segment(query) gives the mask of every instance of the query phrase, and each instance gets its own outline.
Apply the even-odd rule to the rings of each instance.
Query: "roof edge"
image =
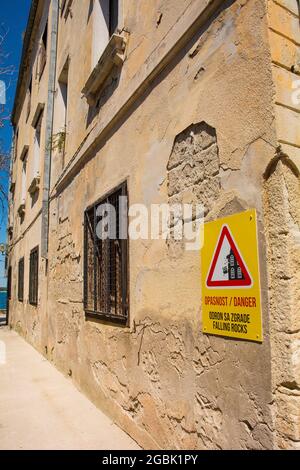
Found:
[[[11,118],[11,122],[14,127],[16,126],[16,116],[18,107],[18,103],[20,95],[22,83],[23,81],[26,68],[25,65],[25,59],[27,55],[29,48],[30,42],[35,20],[39,2],[39,0],[32,0],[28,19],[24,38],[23,43],[21,59],[20,63],[19,70],[17,85],[15,95],[13,108]]]

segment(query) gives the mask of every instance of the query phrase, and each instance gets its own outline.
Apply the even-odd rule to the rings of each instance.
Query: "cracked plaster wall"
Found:
[[[255,206],[261,220],[263,171],[274,153],[271,74],[266,39],[265,6],[263,1],[229,3],[214,21],[208,23],[153,84],[137,108],[62,194],[51,202],[51,226],[49,270],[48,333],[47,345],[48,357],[66,374],[70,374],[82,390],[145,447],[180,448],[272,448],[271,385],[267,306],[266,295],[264,301],[265,339],[263,345],[206,336],[201,333],[201,299],[199,254],[186,252],[179,247],[171,250],[165,241],[142,240],[130,243],[130,329],[85,320],[82,308],[82,221],[79,216],[89,204],[127,177],[130,203],[142,202],[146,205],[191,197],[207,206],[207,218],[214,218]],[[192,122],[194,133],[210,140],[195,152],[197,161],[192,172],[184,162],[175,162],[173,149],[182,142],[186,149],[184,158],[195,150],[195,143],[189,140]],[[122,158],[116,167],[111,156],[122,152]]]
[[[274,107],[274,95],[265,0],[240,0],[224,2],[221,11],[204,26],[152,83],[121,125],[115,129],[96,153],[62,193],[52,196],[50,208],[50,236],[47,290],[43,297],[48,305],[37,314],[39,337],[31,341],[64,373],[72,377],[77,386],[144,447],[218,449],[241,448],[261,449],[274,448],[274,423],[280,423],[280,414],[274,413],[274,397],[282,397],[272,381],[269,318],[269,284],[264,217],[268,213],[263,175],[276,150],[277,144]],[[82,302],[83,260],[83,213],[86,207],[125,179],[128,183],[130,203],[166,203],[171,199],[191,197],[207,205],[206,221],[255,206],[258,213],[263,312],[264,342],[260,344],[208,336],[201,333],[201,278],[199,252],[187,252],[176,246],[173,251],[164,240],[141,240],[130,243],[130,328],[123,328],[85,319]],[[122,71],[123,79],[130,80],[144,61],[144,54],[152,42],[147,30],[153,26],[161,39],[173,21],[171,1],[159,2],[159,14],[143,15],[148,29],[139,33],[140,43],[133,35],[127,60]],[[192,180],[193,170],[184,172],[184,160],[173,168],[174,150],[180,139],[187,148],[184,158],[195,150],[195,143],[190,140],[190,128],[192,124],[211,139],[210,145],[193,154],[204,156],[195,166],[197,176]],[[70,115],[75,115],[84,106],[75,95],[70,97]],[[136,11],[127,11],[128,24],[145,26],[137,22]],[[14,315],[12,323],[16,327],[16,318],[24,325],[26,321],[19,310]],[[79,146],[77,140],[86,130],[82,126],[70,148]],[[107,111],[108,102],[101,111],[99,120]],[[207,173],[202,176],[202,165],[207,164]],[[296,399],[293,395],[289,404],[293,407]],[[79,118],[71,129],[80,127]],[[284,415],[285,400],[279,412]],[[78,86],[79,74],[73,82]]]

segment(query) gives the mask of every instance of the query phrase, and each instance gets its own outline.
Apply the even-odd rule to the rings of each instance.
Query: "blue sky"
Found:
[[[19,65],[22,48],[22,35],[26,28],[27,20],[30,8],[31,0],[0,0],[0,23],[3,28],[8,31],[4,46],[4,52],[9,55],[6,60],[6,65],[13,65],[16,71],[12,77],[1,76],[1,80],[5,82],[7,90],[6,95],[6,108],[5,113],[8,114],[12,111],[18,74]],[[12,129],[9,122],[6,122],[4,128],[0,128],[0,139],[6,152],[11,148]],[[0,243],[6,242],[6,227],[7,223],[6,218],[2,217],[0,221]],[[0,255],[0,286],[6,285],[6,280],[4,277],[4,257]],[[8,186],[8,182],[6,182],[6,191]]]

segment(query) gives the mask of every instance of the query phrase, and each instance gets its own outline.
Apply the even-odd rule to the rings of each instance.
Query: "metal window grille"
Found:
[[[38,303],[38,280],[39,258],[39,251],[38,246],[31,251],[30,256],[29,277],[29,303],[32,305],[37,305]]]
[[[18,300],[21,302],[23,302],[24,298],[24,258],[22,258],[19,260],[18,271]]]
[[[128,320],[128,248],[127,225],[127,204],[125,209],[120,202],[120,196],[125,196],[127,199],[127,187],[125,182],[113,192],[86,210],[85,214],[84,233],[84,305],[87,316],[91,316],[112,322],[117,322],[126,324]],[[102,204],[111,204],[115,210],[115,214],[116,230],[111,232],[108,238],[99,237],[98,225],[101,220],[98,209]]]

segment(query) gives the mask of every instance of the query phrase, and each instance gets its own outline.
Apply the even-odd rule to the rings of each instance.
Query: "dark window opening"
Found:
[[[18,271],[18,300],[21,302],[23,302],[24,298],[24,257],[19,260]]]
[[[61,14],[62,16],[65,10],[66,4],[66,0],[62,0],[61,3]]]
[[[64,167],[65,163],[66,140],[67,138],[68,113],[68,97],[69,89],[68,85],[69,75],[69,57],[64,66],[58,81],[59,89],[59,99],[61,104],[61,108],[59,113],[60,119],[60,124],[59,131],[57,135],[58,136],[57,145],[58,149],[62,156],[62,167]]]
[[[18,150],[18,146],[19,134],[19,130],[18,128],[15,134],[14,147],[14,157],[15,159],[17,158]]]
[[[68,17],[71,12],[71,8],[73,1],[74,0],[62,0],[61,7],[61,16],[64,16],[64,18],[66,21]]]
[[[91,207],[85,212],[84,233],[84,307],[87,315],[100,318],[104,320],[117,322],[126,324],[128,320],[128,249],[127,224],[127,204],[123,205],[120,198],[122,196],[122,201],[127,201],[127,187],[125,182],[116,190]],[[102,218],[98,209],[107,203],[113,207],[115,216],[113,222],[110,226],[111,230],[110,236],[106,238],[99,236],[101,231],[99,228],[100,224],[108,216],[106,211]]]
[[[45,68],[46,63],[47,59],[47,54],[48,34],[48,22],[47,22],[42,36],[41,41],[39,53],[39,76],[40,80]]]
[[[31,104],[32,88],[32,77],[31,77],[27,93],[27,109],[26,120],[27,120],[30,114],[31,108]]]
[[[38,303],[38,280],[39,258],[39,251],[38,246],[31,251],[30,256],[29,277],[29,303],[36,306]]]
[[[10,266],[8,267],[7,282],[7,296],[8,300],[11,300],[12,296],[12,267]]]
[[[42,37],[42,43],[44,46],[45,50],[47,50],[48,34],[48,23],[47,21]]]
[[[118,26],[119,6],[119,0],[110,0],[109,3],[109,36],[111,36],[116,31]]]

